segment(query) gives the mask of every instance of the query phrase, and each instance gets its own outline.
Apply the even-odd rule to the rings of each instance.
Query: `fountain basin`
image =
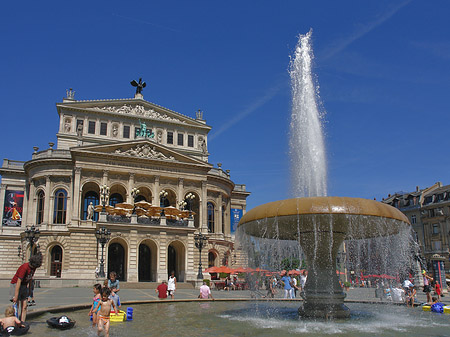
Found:
[[[251,210],[243,216],[237,227],[247,235],[260,238],[284,240],[294,240],[299,242],[307,260],[308,278],[304,290],[301,294],[305,301],[299,312],[302,317],[337,319],[350,318],[350,311],[344,304],[345,294],[342,290],[336,272],[336,259],[339,248],[345,239],[363,239],[387,236],[396,234],[403,228],[410,225],[406,216],[394,207],[379,202],[359,198],[337,197],[310,197],[306,198],[296,198],[272,202],[257,207]]]

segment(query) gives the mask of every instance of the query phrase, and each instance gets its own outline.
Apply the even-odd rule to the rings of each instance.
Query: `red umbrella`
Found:
[[[241,267],[237,267],[239,268],[235,268],[233,271],[233,273],[246,273],[251,271],[251,269],[249,268]]]
[[[221,273],[226,273],[228,274],[233,272],[233,269],[230,268],[226,266],[220,266],[222,267],[218,267],[216,272]]]
[[[215,266],[205,269],[205,272],[212,273],[217,273],[220,271],[216,271],[220,268],[218,267]]]
[[[288,273],[288,275],[298,275],[296,276],[300,275],[300,271],[296,270],[290,270]]]

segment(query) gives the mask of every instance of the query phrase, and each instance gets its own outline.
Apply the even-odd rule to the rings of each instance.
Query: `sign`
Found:
[[[231,230],[231,234],[235,234],[236,229],[239,222],[243,215],[243,210],[241,209],[233,209],[232,207],[231,212],[231,227],[230,225]]]
[[[4,207],[4,211],[2,223],[5,226],[15,226],[20,227],[22,219],[23,207],[24,191],[18,191],[6,190],[5,196]]]

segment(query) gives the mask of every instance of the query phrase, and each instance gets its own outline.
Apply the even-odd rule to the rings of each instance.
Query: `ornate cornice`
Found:
[[[171,117],[166,114],[159,113],[153,109],[147,109],[141,105],[129,105],[125,104],[121,106],[106,106],[102,107],[98,106],[95,106],[91,108],[85,108],[88,110],[99,110],[117,113],[134,115],[148,118],[167,121],[180,123],[182,124],[186,124],[186,122],[180,119],[175,118]]]
[[[139,144],[125,151],[118,149],[113,153],[117,154],[124,155],[140,158],[158,159],[163,160],[167,160],[174,161],[175,157],[171,156],[167,156],[165,155],[161,152],[155,149],[155,147],[148,144],[145,144],[141,145]]]

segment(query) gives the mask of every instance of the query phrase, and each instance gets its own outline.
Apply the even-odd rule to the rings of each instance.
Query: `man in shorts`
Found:
[[[11,281],[10,288],[10,300],[14,303],[20,306],[20,319],[23,323],[26,319],[27,311],[27,301],[29,293],[29,288],[33,278],[36,269],[42,265],[42,254],[38,253],[30,257],[29,262],[23,264],[19,267]]]

